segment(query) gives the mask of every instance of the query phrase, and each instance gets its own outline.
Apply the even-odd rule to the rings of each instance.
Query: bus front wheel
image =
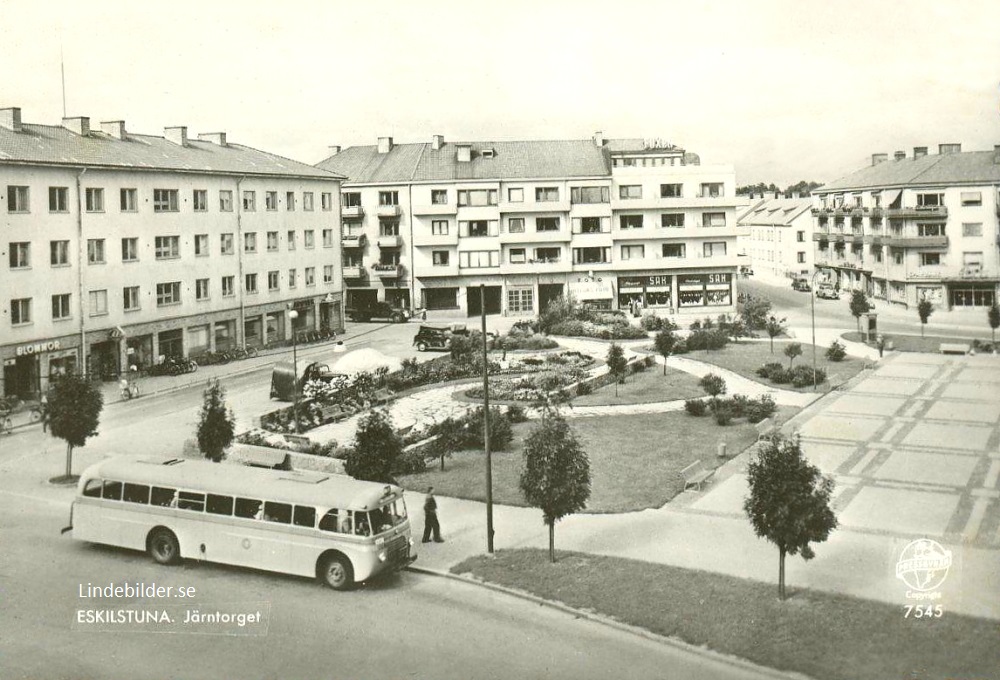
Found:
[[[170,530],[163,528],[158,528],[151,533],[147,541],[148,551],[150,555],[157,563],[165,565],[173,564],[178,561],[180,553],[179,545],[175,535]]]
[[[331,555],[324,558],[320,566],[320,576],[322,580],[326,585],[335,590],[341,591],[349,589],[353,584],[353,570],[349,561],[345,557],[338,555]]]

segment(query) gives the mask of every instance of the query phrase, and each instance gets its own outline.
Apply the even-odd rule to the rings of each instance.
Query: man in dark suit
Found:
[[[436,500],[433,494],[433,487],[429,487],[427,493],[424,505],[425,524],[422,542],[425,543],[429,542],[433,532],[433,540],[439,543],[444,542],[440,535],[440,527],[437,516],[437,505]]]

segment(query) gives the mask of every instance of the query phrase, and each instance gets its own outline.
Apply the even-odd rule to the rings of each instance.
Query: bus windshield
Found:
[[[405,502],[401,498],[390,502],[369,513],[371,518],[371,525],[375,534],[381,533],[389,530],[403,523],[407,517]]]

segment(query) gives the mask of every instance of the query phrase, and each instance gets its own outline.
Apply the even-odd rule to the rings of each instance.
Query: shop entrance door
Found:
[[[484,290],[485,306],[485,312],[487,315],[492,314],[501,314],[501,308],[502,290],[500,286],[485,286]],[[480,286],[467,286],[468,316],[478,316],[482,314],[480,300]]]

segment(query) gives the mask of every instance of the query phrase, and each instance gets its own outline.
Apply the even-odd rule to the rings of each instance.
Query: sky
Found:
[[[178,0],[166,3],[0,0],[0,106],[20,106],[24,122],[58,125],[63,113],[60,59],[65,67],[66,114],[98,121],[125,119],[128,132],[159,135],[166,126],[187,125],[190,133],[226,131],[230,140],[313,164],[328,156],[328,147],[374,144],[378,136],[392,136],[397,143],[429,141],[435,133],[449,141],[589,138],[598,129],[609,137],[661,138],[700,155],[703,163],[735,165],[738,183],[831,181],[869,163],[871,154],[960,141],[965,151],[991,149],[1000,142],[1000,3],[995,0],[827,0],[674,2],[665,0],[506,0],[490,4],[451,0],[396,2],[325,0],[285,0],[280,3]]]

